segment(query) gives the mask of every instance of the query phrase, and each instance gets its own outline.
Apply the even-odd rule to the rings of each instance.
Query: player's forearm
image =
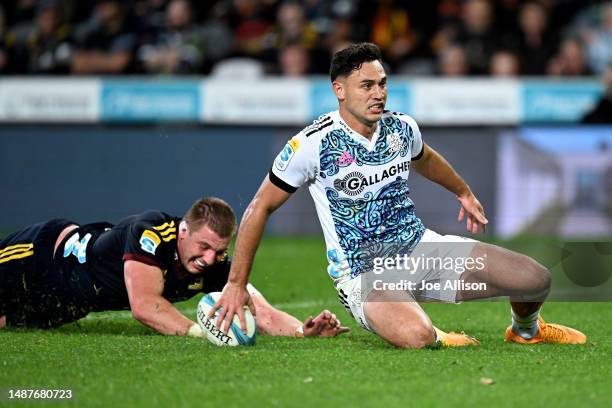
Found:
[[[458,196],[462,196],[470,192],[470,188],[443,156],[428,146],[426,146],[426,154],[419,160],[413,162],[413,168],[420,174],[429,180],[434,182],[442,186],[451,192]]]
[[[228,282],[239,285],[246,286],[256,252],[262,237],[269,214],[265,209],[258,205],[255,198],[248,207],[245,212],[242,219],[237,237],[235,250]]]
[[[257,325],[257,331],[262,334],[273,336],[286,336],[295,337],[303,334],[303,330],[298,329],[302,327],[302,323],[298,319],[287,313],[271,307],[272,306],[263,308],[257,305],[257,317],[256,321]]]
[[[163,297],[152,299],[145,299],[140,302],[132,306],[132,314],[138,321],[164,335],[176,335],[180,336],[187,335],[191,326],[197,323],[192,321],[179,312],[172,304]]]

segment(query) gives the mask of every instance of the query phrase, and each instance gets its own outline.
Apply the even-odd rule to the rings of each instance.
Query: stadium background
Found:
[[[482,201],[492,222],[491,234],[507,238],[521,233],[563,236],[600,237],[611,236],[612,158],[610,129],[600,124],[580,126],[580,122],[606,122],[612,115],[584,118],[597,104],[609,98],[612,76],[605,68],[612,59],[612,5],[596,1],[437,1],[427,5],[393,1],[217,1],[191,5],[183,0],[118,2],[112,1],[23,1],[2,3],[0,105],[0,164],[2,196],[0,230],[9,231],[50,217],[65,216],[80,222],[99,220],[117,221],[123,216],[151,207],[179,214],[199,195],[217,195],[227,200],[241,214],[284,142],[320,114],[337,107],[325,74],[331,52],[354,40],[373,40],[382,47],[391,79],[388,108],[414,115],[427,142],[442,152],[467,180]],[[427,225],[442,232],[460,232],[462,227],[453,221],[456,205],[452,196],[414,176],[411,185],[418,212]],[[312,204],[304,188],[271,220],[269,234],[319,234]],[[153,63],[150,55],[165,55],[177,64]],[[101,60],[125,61],[107,66]],[[285,57],[300,52],[304,58]]]

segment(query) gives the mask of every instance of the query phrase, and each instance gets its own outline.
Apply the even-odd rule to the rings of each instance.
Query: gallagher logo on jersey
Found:
[[[275,161],[275,166],[279,171],[283,171],[286,169],[295,153],[298,149],[300,145],[299,140],[295,137],[288,141],[288,142],[280,153]]]
[[[359,172],[352,172],[348,174],[343,178],[334,180],[334,188],[338,191],[344,192],[346,194],[352,196],[360,194],[364,189],[365,187],[379,183],[387,179],[388,178],[409,170],[410,161],[405,161],[400,163],[396,164],[385,170],[381,173],[377,173],[373,175],[365,176]]]

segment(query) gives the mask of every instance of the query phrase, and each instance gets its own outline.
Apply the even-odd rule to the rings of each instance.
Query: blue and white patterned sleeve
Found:
[[[423,154],[424,146],[420,130],[415,120],[411,117],[405,114],[401,113],[397,113],[396,116],[397,117],[408,125],[412,129],[411,158],[413,160],[417,160],[421,158]]]
[[[276,158],[269,173],[270,181],[278,187],[289,193],[295,192],[300,186],[316,177],[318,165],[318,138],[315,136],[308,135],[307,128],[288,141]]]

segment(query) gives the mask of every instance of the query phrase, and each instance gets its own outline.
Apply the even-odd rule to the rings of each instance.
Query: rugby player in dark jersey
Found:
[[[194,203],[182,219],[157,211],[149,211],[125,218],[115,226],[107,223],[79,225],[68,220],[58,219],[34,225],[0,240],[0,327],[53,328],[85,317],[90,312],[129,309],[136,320],[163,334],[203,336],[199,325],[179,312],[172,303],[189,299],[198,294],[221,291],[227,280],[230,268],[227,249],[236,228],[235,215],[227,203],[217,198],[203,198]],[[309,317],[303,324],[294,317],[271,306],[251,284],[250,289],[253,298],[252,311],[256,314],[257,330],[265,334],[284,336],[335,336],[347,331],[330,311],[324,310],[315,319]]]

